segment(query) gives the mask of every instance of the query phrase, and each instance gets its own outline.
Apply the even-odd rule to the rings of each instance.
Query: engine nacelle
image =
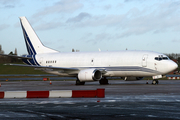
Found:
[[[134,81],[141,80],[145,77],[124,77],[124,80],[127,81]]]
[[[102,76],[101,70],[100,72],[98,69],[84,69],[86,70],[81,70],[78,74],[78,78],[81,82],[86,81],[97,81],[101,80]]]

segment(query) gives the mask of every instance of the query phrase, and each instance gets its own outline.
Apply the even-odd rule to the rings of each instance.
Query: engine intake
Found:
[[[97,81],[101,80],[102,76],[101,70],[100,72],[98,69],[84,69],[86,70],[81,70],[78,74],[78,78],[81,82],[84,81]]]

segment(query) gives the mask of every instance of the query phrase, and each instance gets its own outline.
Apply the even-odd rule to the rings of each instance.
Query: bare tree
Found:
[[[0,54],[4,54],[4,50],[3,52],[2,47],[0,44]]]

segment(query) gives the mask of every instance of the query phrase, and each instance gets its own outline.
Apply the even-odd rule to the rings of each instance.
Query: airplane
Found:
[[[28,55],[16,56],[10,56],[11,57],[16,57],[21,59],[26,64],[8,64],[10,65],[23,66],[28,67],[32,67],[46,72],[52,74],[54,74],[65,77],[77,77],[76,85],[83,85],[87,82],[99,81],[100,84],[109,84],[107,77],[120,77],[127,81],[136,80],[141,80],[145,77],[152,77],[153,79],[152,84],[157,84],[159,83],[158,79],[161,78],[178,67],[176,63],[168,58],[167,56],[161,53],[149,51],[128,50],[122,51],[115,51],[83,52],[60,52],[47,47],[43,45],[33,29],[28,21],[25,17],[20,17],[20,21],[28,53]],[[8,55],[1,54],[1,55],[8,56]]]

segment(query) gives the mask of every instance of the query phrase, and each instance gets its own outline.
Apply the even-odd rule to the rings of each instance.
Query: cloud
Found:
[[[83,34],[83,36],[79,39],[83,41],[87,39],[88,38],[92,37],[93,34],[91,32],[89,33]]]
[[[13,5],[6,5],[5,8],[15,8],[15,6]]]
[[[21,1],[19,0],[0,0],[0,4],[5,8],[15,8],[15,5],[19,3]]]
[[[42,24],[41,24],[35,27],[35,30],[40,30],[40,31],[44,30],[48,30],[57,28],[63,25],[61,22],[47,22]]]
[[[143,2],[147,0],[145,0],[124,0],[124,2]]]
[[[63,13],[63,12],[67,13],[71,13],[83,7],[83,4],[79,3],[79,0],[62,0],[58,2],[51,6],[46,7],[39,12],[36,13],[32,16],[34,17],[38,17],[47,15],[57,13]]]
[[[123,15],[93,15],[95,16],[90,15],[92,16],[88,18],[90,19],[86,19],[82,21],[78,22],[72,22],[72,27],[91,27],[106,26],[111,27],[119,25],[119,23],[122,23],[122,19],[123,21],[125,16]],[[74,18],[76,18],[75,16]]]
[[[107,10],[111,9],[111,5],[110,4],[103,7],[105,9],[103,10]]]
[[[180,2],[157,2],[157,3],[147,6],[141,9],[135,7],[130,9],[130,10],[125,13],[118,14],[98,15],[92,15],[87,19],[79,14],[79,15],[73,18],[68,19],[69,23],[71,23],[70,25],[75,28],[80,27],[100,27],[105,26],[107,30],[108,29],[112,29],[116,31],[116,37],[118,38],[127,37],[133,35],[139,35],[144,34],[150,32],[153,34],[166,32],[169,31],[180,31],[180,14],[179,10],[180,6]],[[89,13],[85,13],[87,14],[91,15]]]
[[[81,12],[80,14],[75,17],[71,18],[70,18],[65,22],[80,22],[84,19],[89,18],[91,18],[91,15],[89,13]]]
[[[180,43],[180,39],[174,39],[170,42]]]
[[[95,41],[104,41],[104,40],[108,41],[113,39],[114,38],[111,34],[105,33],[99,33],[101,34],[97,34],[95,37]]]
[[[1,26],[0,24],[0,31],[1,31],[9,27],[10,26],[6,24],[2,24]]]
[[[85,39],[87,43],[92,43],[94,45],[98,43],[98,42],[107,41],[114,40],[115,37],[111,34],[103,32],[92,36],[92,32],[88,37],[88,34],[86,38],[85,36],[86,39]],[[87,40],[87,38],[90,38],[90,39]],[[89,37],[91,36],[92,38]]]
[[[5,5],[9,4],[13,2],[13,3],[18,0],[0,0],[0,3]]]

